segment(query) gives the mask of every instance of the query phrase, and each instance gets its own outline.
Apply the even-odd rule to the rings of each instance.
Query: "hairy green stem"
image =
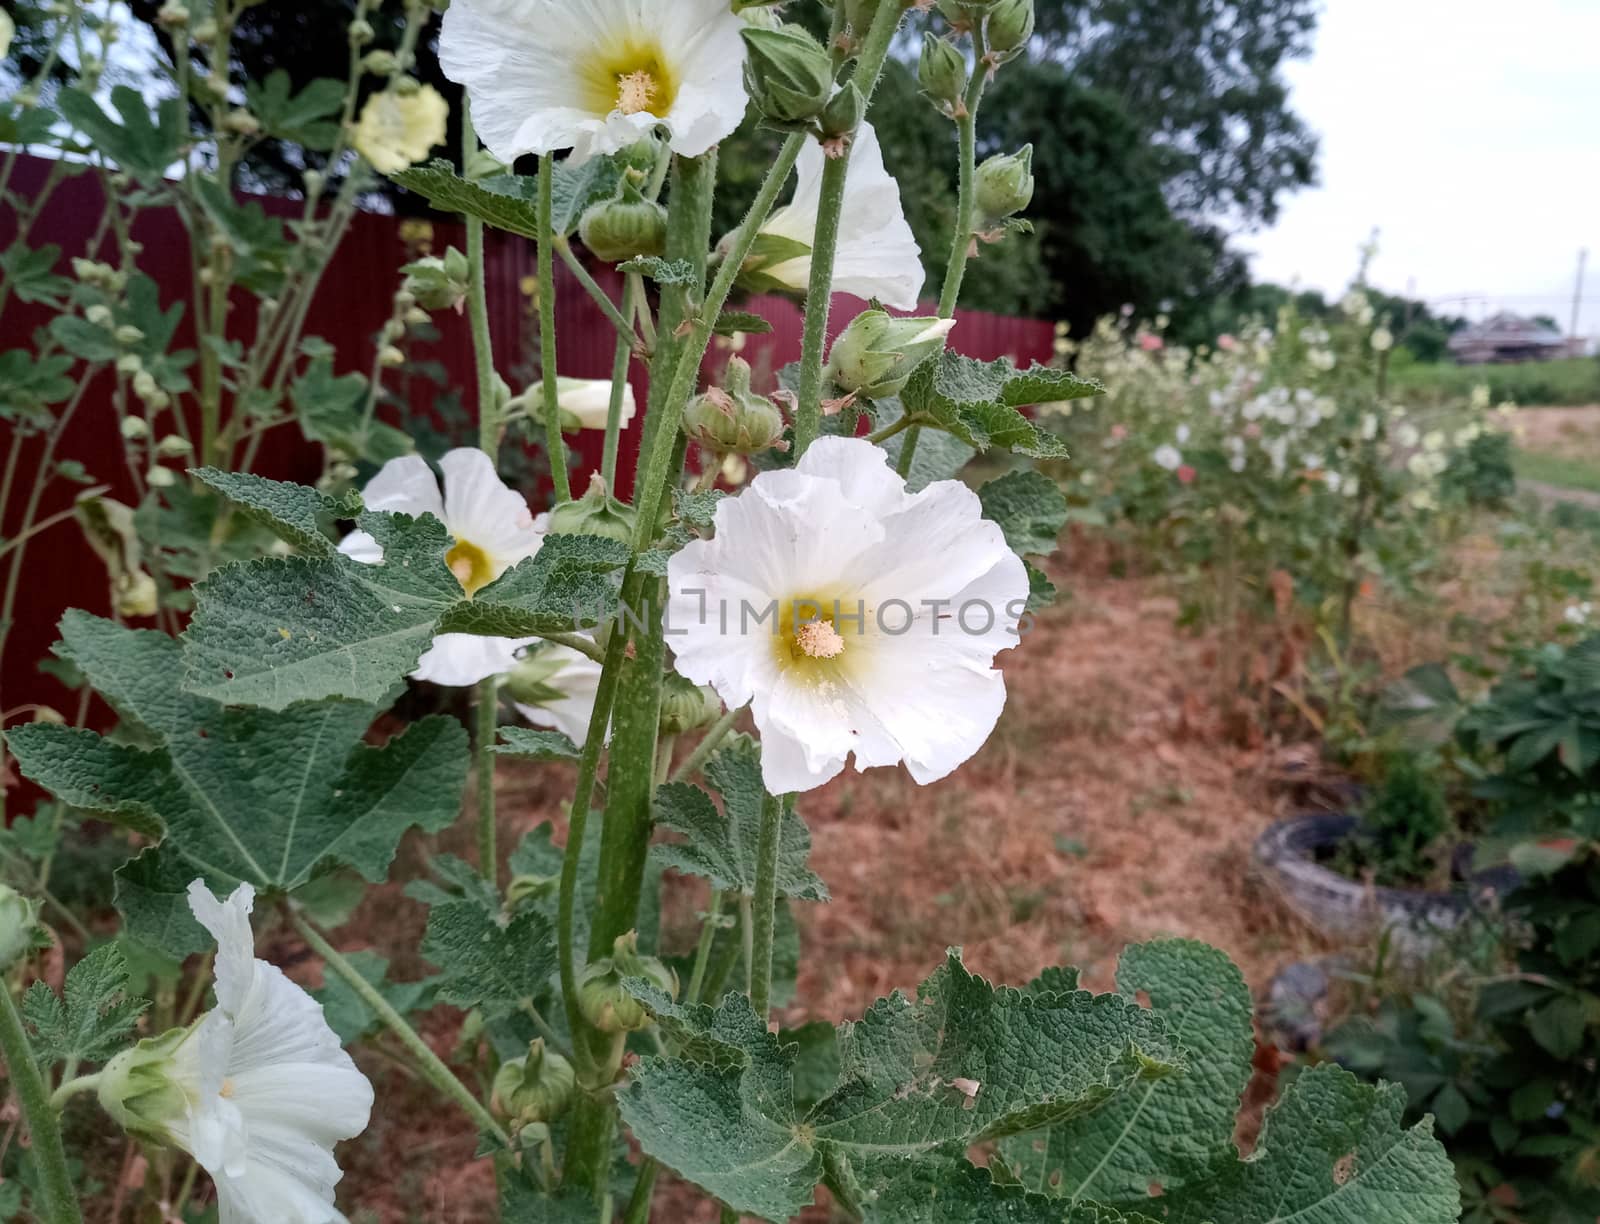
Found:
[[[654,1190],[660,1167],[654,1159],[646,1158],[638,1172],[634,1189],[623,1216],[623,1224],[648,1224],[651,1212]]]
[[[44,1080],[39,1071],[15,1002],[8,989],[0,988],[0,1052],[4,1057],[9,1078],[31,1138],[31,1148],[37,1168],[41,1203],[37,1205],[43,1224],[81,1224],[82,1217],[67,1164],[56,1112],[52,1107]]]
[[[817,222],[812,243],[809,283],[804,312],[804,329],[794,436],[795,458],[799,458],[820,433],[824,352],[827,339],[841,216],[851,155],[848,142],[839,154],[826,158],[821,181]],[[853,82],[869,103],[875,91],[889,47],[901,19],[901,10],[897,5],[881,5],[862,50]]]
[[[511,1142],[505,1131],[482,1104],[380,992],[301,914],[290,908],[289,919],[294,928],[331,971],[338,975],[398,1038],[407,1051],[416,1061],[418,1070],[436,1090],[462,1108],[480,1130],[508,1147]]]
[[[720,889],[712,888],[695,955],[692,972],[684,997],[687,1002],[694,1003],[701,1001],[701,992],[704,987],[711,954],[719,927],[719,919],[723,895]]]
[[[50,1107],[58,1113],[72,1097],[97,1090],[101,1081],[101,1075],[97,1073],[67,1079],[50,1095]]]
[[[631,321],[597,282],[573,250],[569,241],[558,236],[554,241],[554,250],[612,324],[622,339],[632,343],[637,340]]]
[[[496,400],[494,361],[488,315],[485,262],[485,233],[483,220],[469,213],[465,215],[469,281],[467,310],[472,336],[479,410],[479,446],[492,457],[497,456],[500,425]],[[478,142],[471,119],[469,103],[463,98],[462,111],[462,156],[464,167],[478,151]]]
[[[554,162],[553,154],[547,153],[540,158],[538,189],[538,266],[541,366],[545,431],[556,503],[571,501],[570,476],[567,469],[566,451],[561,429],[557,381],[558,376],[556,343],[554,261],[555,236],[552,223]]]
[[[750,997],[757,1014],[765,1020],[770,1010],[771,981],[775,924],[777,861],[785,799],[766,794],[763,799],[757,854],[755,893],[752,904],[752,955]]]
[[[473,754],[477,816],[477,838],[480,873],[492,884],[498,884],[497,821],[494,781],[496,758],[494,749],[498,733],[498,677],[490,676],[479,682],[475,690],[475,731]]]
[[[614,493],[620,443],[622,410],[628,386],[627,381],[635,348],[630,338],[619,334],[615,349],[611,378],[611,388],[602,461],[602,477],[608,489]],[[629,273],[623,297],[623,313],[631,318],[642,298],[637,277]]]
[[[974,65],[957,123],[959,144],[959,174],[957,216],[937,316],[942,319],[952,318],[959,299],[972,246],[975,240],[976,176],[976,140],[977,116],[989,75],[986,63],[987,50],[981,23],[974,31]],[[912,426],[905,436],[896,470],[903,477],[909,476],[917,449],[921,431],[919,426]]]

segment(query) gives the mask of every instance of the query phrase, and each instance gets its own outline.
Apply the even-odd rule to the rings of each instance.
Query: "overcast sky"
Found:
[[[1579,247],[1592,249],[1581,331],[1600,334],[1600,0],[1326,0],[1313,56],[1288,68],[1294,108],[1323,136],[1319,187],[1290,196],[1274,229],[1238,237],[1259,278],[1340,292],[1351,280],[1361,244],[1374,225],[1382,230],[1371,280],[1385,290],[1402,293],[1413,278],[1417,295],[1429,300],[1472,295],[1496,307],[1556,315],[1567,326]],[[1478,317],[1482,305],[1444,307]]]

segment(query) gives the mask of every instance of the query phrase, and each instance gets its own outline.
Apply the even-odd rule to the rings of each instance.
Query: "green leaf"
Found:
[[[1558,996],[1528,1016],[1528,1031],[1537,1043],[1557,1059],[1568,1060],[1574,1057],[1581,1048],[1587,1025],[1587,1009],[1581,999],[1571,996]]]
[[[747,736],[736,736],[729,740],[705,766],[706,778],[723,799],[724,811],[720,812],[705,791],[688,783],[671,783],[658,788],[655,804],[656,823],[687,836],[687,843],[660,845],[656,851],[663,863],[684,873],[706,877],[716,888],[754,897],[761,812],[766,793],[762,785],[759,745]],[[812,839],[802,819],[792,810],[786,812],[781,826],[777,884],[779,894],[810,901],[827,901],[827,886],[808,866]]]
[[[284,713],[229,709],[182,691],[180,644],[158,632],[129,630],[73,610],[63,620],[58,654],[75,662],[118,711],[144,728],[155,747],[148,751],[117,745],[72,728],[37,725],[15,730],[9,740],[23,772],[68,802],[119,816],[131,824],[158,818],[167,833],[160,846],[119,872],[119,905],[124,887],[135,894],[129,924],[146,941],[178,954],[205,946],[200,928],[174,909],[189,881],[200,875],[216,890],[247,880],[263,890],[285,893],[338,866],[350,867],[371,882],[382,882],[402,835],[414,826],[434,833],[456,819],[467,763],[465,732],[455,720],[436,716],[417,722],[379,749],[362,743],[378,711],[372,706],[343,701],[297,707]]]
[[[795,1051],[770,1034],[742,995],[729,994],[717,1009],[679,1005],[641,983],[632,984],[678,1050],[677,1059],[647,1058],[635,1067],[618,1105],[643,1150],[736,1209],[770,1219],[786,1219],[807,1204],[823,1163],[907,1159],[959,1152],[974,1144],[1089,1113],[1138,1083],[1174,1073],[1179,1063],[1154,1016],[1116,996],[1047,993],[1032,996],[991,986],[965,969],[954,951],[912,1001],[899,994],[878,1003],[839,1036],[839,1086],[804,1116],[795,1104]]]
[[[1027,612],[1036,612],[1051,606],[1057,601],[1058,591],[1052,581],[1040,570],[1029,562],[1024,562],[1029,580],[1030,591],[1026,607]]]
[[[239,284],[263,296],[274,296],[281,290],[285,269],[293,249],[285,234],[283,222],[267,213],[258,201],[238,199],[229,187],[212,179],[202,177],[194,180],[192,189],[205,214],[233,252],[233,277]]]
[[[772,323],[762,316],[750,312],[733,310],[724,310],[719,315],[713,327],[713,334],[728,337],[736,335],[759,335],[770,334],[774,329]]]
[[[30,1030],[34,1052],[42,1066],[50,1066],[63,1061],[103,1062],[119,1050],[149,1005],[147,1001],[128,995],[128,970],[121,948],[110,942],[90,952],[67,973],[61,997],[42,981],[35,981],[22,1000],[22,1014]]]
[[[1119,990],[1130,998],[1145,996],[1173,1042],[1190,1052],[1186,1073],[1135,1087],[1092,1117],[1007,1141],[1002,1152],[1024,1185],[1039,1193],[1117,1202],[1136,1200],[1158,1179],[1170,1195],[1189,1181],[1206,1177],[1217,1153],[1230,1143],[1242,1093],[1250,1077],[1254,1044],[1251,994],[1241,974],[1225,954],[1203,944],[1173,940],[1132,946],[1122,954],[1117,977]]]
[[[14,419],[20,414],[38,415],[46,405],[62,402],[70,397],[78,384],[68,375],[74,363],[71,355],[60,353],[37,359],[27,350],[16,349],[0,353],[0,419]]]
[[[36,249],[19,240],[0,255],[0,274],[20,301],[61,307],[72,290],[72,282],[53,272],[61,254],[61,247],[51,244]]]
[[[1007,360],[985,363],[947,351],[919,365],[900,397],[904,411],[917,423],[943,430],[981,451],[996,448],[1039,458],[1066,458],[1066,448],[1057,438],[1039,429],[1019,408],[1042,402],[1081,398],[1103,393],[1103,387],[1065,371],[1039,366],[1020,372]]]
[[[330,497],[313,488],[269,479],[251,473],[232,473],[205,466],[190,473],[238,505],[254,520],[269,528],[291,545],[310,555],[327,557],[337,551],[325,528],[331,520],[355,518],[362,510],[361,498],[353,492],[341,498]]]
[[[1124,1213],[1092,1203],[1063,1204],[1061,1200],[1033,1193],[1017,1185],[995,1183],[990,1173],[954,1156],[944,1160],[867,1162],[850,1170],[859,1188],[864,1224],[1089,1224],[1156,1224],[1144,1215]]]
[[[120,352],[110,329],[93,323],[77,315],[62,314],[50,320],[49,333],[68,353],[90,363],[104,363],[114,361]]]
[[[537,211],[538,187],[537,176],[505,175],[470,181],[457,176],[451,163],[437,158],[423,166],[413,167],[390,176],[398,184],[427,198],[437,209],[474,216],[497,228],[535,240],[539,238]],[[564,238],[574,233],[584,212],[593,204],[616,194],[622,176],[615,159],[594,157],[574,166],[570,159],[557,162],[552,187],[552,221],[555,232]]]
[[[318,151],[330,150],[338,140],[339,124],[328,120],[342,110],[346,86],[344,81],[328,78],[314,79],[291,97],[292,81],[287,71],[278,68],[262,82],[247,82],[245,87],[250,111],[261,123],[266,134]]]
[[[295,702],[340,696],[378,703],[413,669],[435,635],[447,631],[514,637],[576,629],[582,616],[604,621],[614,612],[628,550],[621,542],[590,536],[549,536],[538,553],[468,600],[444,560],[452,539],[439,520],[367,512],[357,520],[385,549],[381,564],[362,564],[340,554],[308,558],[271,558],[218,570],[197,587],[197,608],[186,636],[187,685],[197,694],[222,701],[281,710]]]
[[[1068,517],[1068,503],[1056,483],[1035,470],[1020,470],[1008,474],[983,486],[979,493],[985,516],[1000,525],[1010,548],[1018,554],[1048,555],[1056,550],[1057,538]]]
[[[637,273],[663,286],[691,286],[700,284],[700,278],[691,262],[687,260],[669,260],[654,256],[645,256],[632,259],[617,266],[619,271]]]
[[[366,406],[370,385],[364,375],[353,373],[335,377],[333,372],[332,351],[318,350],[305,369],[290,385],[290,396],[303,434],[309,440],[322,443],[355,458],[363,458],[378,464],[413,452],[414,446],[409,436],[394,427],[367,419]]]
[[[86,136],[95,148],[148,188],[159,185],[167,168],[178,160],[187,141],[185,100],[174,96],[155,103],[153,118],[151,106],[138,90],[126,85],[118,85],[111,91],[110,100],[121,120],[120,124],[106,113],[89,93],[72,87],[60,90],[56,102],[64,118]]]
[[[310,993],[323,1008],[325,1019],[344,1044],[348,1045],[379,1030],[383,1026],[379,1016],[354,989],[339,975],[327,972],[323,988]],[[363,950],[346,954],[346,959],[361,977],[372,986],[402,1015],[426,1009],[432,1005],[436,983],[434,979],[400,983],[387,980],[389,960],[375,952]]]
[[[1405,1094],[1396,1084],[1367,1085],[1336,1065],[1324,1064],[1304,1070],[1269,1112],[1255,1153],[1242,1161],[1230,1147],[1219,1156],[1210,1179],[1161,1196],[1158,1217],[1166,1224],[1272,1224],[1291,1220],[1298,1224],[1344,1224],[1371,1221],[1387,1224],[1449,1224],[1460,1217],[1460,1199],[1454,1168],[1432,1131],[1431,1118],[1402,1130]]]
[[[442,968],[436,994],[443,1001],[467,1009],[482,1007],[489,1015],[515,1010],[521,1002],[542,997],[557,966],[555,930],[541,913],[525,909],[503,924],[499,913],[484,906],[479,899],[462,899],[432,906],[421,955]]]
[[[494,746],[496,754],[547,761],[553,760],[578,761],[581,750],[566,736],[560,732],[519,727],[501,727],[500,732],[501,744]]]

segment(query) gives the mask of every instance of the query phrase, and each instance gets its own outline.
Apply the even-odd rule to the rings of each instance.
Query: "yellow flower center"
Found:
[[[493,564],[489,557],[482,549],[467,541],[458,541],[446,555],[445,560],[448,567],[460,583],[467,596],[471,597],[479,590],[493,582],[496,577]]]
[[[790,676],[817,685],[840,684],[870,658],[870,653],[855,649],[855,642],[865,630],[870,611],[864,614],[857,600],[844,597],[800,595],[785,602],[779,606],[776,629],[771,630],[772,621],[766,621],[767,628],[774,633],[773,648],[779,667]]]
[[[232,1078],[225,1078],[219,1090],[219,1095],[225,1099],[230,1099],[234,1096],[235,1090],[235,1085]]]
[[[602,115],[618,111],[625,115],[647,113],[658,118],[667,115],[675,101],[678,86],[653,37],[630,34],[597,50],[579,70],[583,85],[585,110]]]

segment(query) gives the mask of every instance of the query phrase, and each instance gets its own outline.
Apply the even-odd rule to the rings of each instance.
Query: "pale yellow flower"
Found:
[[[449,104],[431,86],[422,86],[413,93],[403,95],[392,90],[374,94],[365,105],[358,121],[353,142],[357,151],[381,174],[394,174],[426,159],[433,148],[445,141]]]
[[[13,20],[5,10],[0,10],[0,59],[4,58],[8,53],[15,31],[15,25]]]

